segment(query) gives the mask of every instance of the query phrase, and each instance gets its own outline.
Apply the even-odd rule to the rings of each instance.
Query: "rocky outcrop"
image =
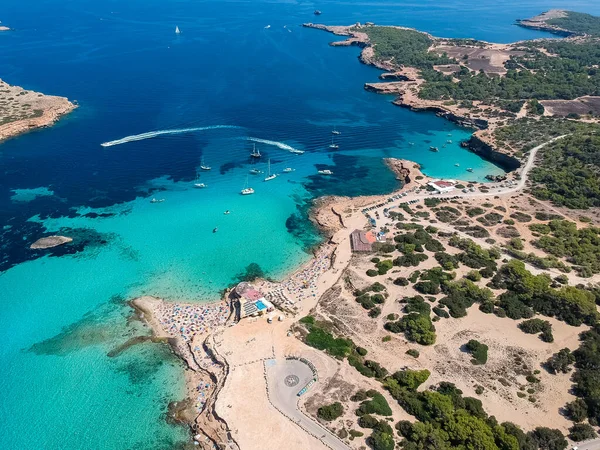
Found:
[[[478,155],[487,160],[494,162],[508,172],[515,170],[521,166],[521,162],[516,158],[498,150],[479,136],[478,133],[474,133],[469,140],[465,142],[464,146]]]
[[[44,237],[39,239],[32,244],[31,243],[30,249],[36,249],[34,250],[42,249],[46,249],[51,248],[69,243],[73,241],[73,239],[69,237],[53,235],[53,236]]]

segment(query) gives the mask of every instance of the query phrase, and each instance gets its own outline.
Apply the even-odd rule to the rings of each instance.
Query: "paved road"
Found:
[[[572,448],[576,447],[580,450],[600,450],[600,439],[596,439],[588,441],[587,441],[583,443],[576,444],[573,446],[568,448]]]
[[[311,369],[304,363],[297,360],[287,360],[273,359],[265,362],[270,401],[277,409],[303,429],[310,434],[316,437],[333,450],[352,450],[334,435],[299,410],[297,393],[313,379],[313,375]],[[285,381],[289,375],[297,377],[297,383],[293,386],[288,386]]]
[[[535,162],[537,152],[544,147],[554,142],[567,136],[568,135],[561,135],[541,144],[530,150],[527,161],[520,171],[520,180],[518,180],[517,184],[508,188],[499,189],[496,191],[491,191],[487,193],[477,192],[469,192],[465,193],[461,192],[453,192],[446,194],[450,196],[471,197],[488,197],[492,195],[503,195],[512,194],[521,190],[525,187],[527,177]]]

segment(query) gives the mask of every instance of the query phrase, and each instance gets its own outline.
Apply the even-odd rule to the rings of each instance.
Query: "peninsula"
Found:
[[[66,98],[46,95],[33,91],[29,91],[17,86],[11,85],[0,79],[0,142],[35,129],[51,126],[61,117],[74,110],[77,106]]]
[[[599,447],[600,397],[598,350],[600,343],[600,160],[598,113],[593,107],[599,93],[596,17],[563,11],[520,22],[521,26],[551,26],[568,38],[501,45],[466,39],[442,39],[403,27],[304,25],[349,37],[337,45],[362,46],[361,61],[383,69],[382,82],[364,85],[371,91],[396,94],[395,104],[417,110],[429,110],[479,130],[466,146],[513,165],[510,176],[487,183],[430,179],[415,162],[392,159],[384,161],[402,183],[402,188],[390,194],[357,198],[333,197],[317,199],[310,216],[327,238],[308,263],[281,281],[258,279],[241,281],[213,304],[173,303],[146,296],[131,303],[151,328],[156,339],[166,339],[185,364],[189,399],[171,408],[172,416],[191,425],[198,448],[380,450],[441,448],[467,448],[493,450],[564,450],[571,444],[587,450]]]

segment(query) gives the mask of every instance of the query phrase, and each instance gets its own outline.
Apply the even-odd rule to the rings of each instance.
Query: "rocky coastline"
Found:
[[[359,59],[362,63],[373,66],[385,71],[379,77],[383,82],[364,83],[364,90],[380,94],[396,96],[392,103],[397,106],[409,109],[416,112],[429,112],[464,127],[476,129],[472,136],[463,146],[484,158],[495,163],[508,172],[513,171],[521,166],[520,161],[489,141],[483,138],[482,132],[486,130],[492,131],[497,125],[498,120],[490,115],[484,106],[480,105],[482,112],[474,114],[468,109],[456,104],[434,100],[421,99],[418,94],[420,85],[425,81],[421,78],[418,68],[403,66],[398,66],[389,62],[377,61],[367,33],[360,32],[362,25],[358,24],[350,26],[330,26],[319,24],[307,23],[302,26],[329,32],[339,36],[348,36],[346,40],[333,42],[329,45],[336,46],[358,46],[362,49]],[[422,33],[435,41],[443,41],[426,33]],[[557,16],[547,17],[547,20]],[[483,43],[492,46],[496,44]]]
[[[568,13],[564,10],[557,9],[553,9],[528,19],[520,19],[516,21],[517,25],[527,28],[542,31],[549,32],[564,37],[576,36],[576,33],[548,23],[549,20],[559,18],[566,17]]]
[[[12,86],[0,79],[0,101],[4,106],[0,107],[0,142],[33,130],[51,126],[63,116],[77,108],[76,104],[63,97],[45,95],[41,93],[26,90],[18,86]]]

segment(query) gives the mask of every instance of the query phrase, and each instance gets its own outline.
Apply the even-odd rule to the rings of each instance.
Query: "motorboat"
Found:
[[[318,173],[322,175],[331,175],[334,173],[330,170],[326,169],[324,170],[319,170]]]
[[[285,173],[290,173],[294,171],[295,169],[287,167],[288,168],[284,168],[282,172]]]
[[[435,152],[439,152],[439,151],[438,147],[430,146],[430,151]]]

